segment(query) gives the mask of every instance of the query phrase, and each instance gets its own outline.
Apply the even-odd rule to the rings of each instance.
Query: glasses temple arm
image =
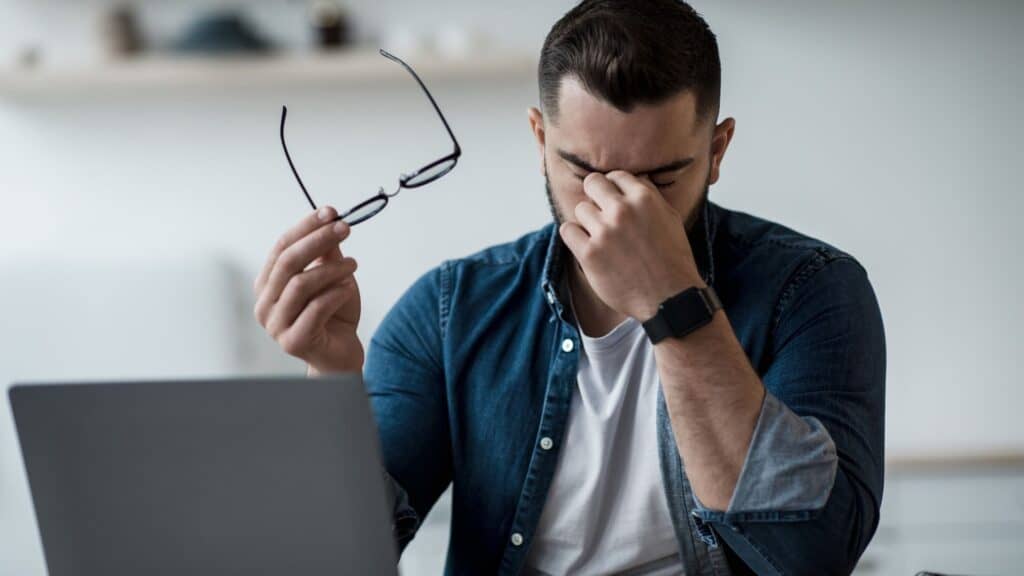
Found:
[[[285,139],[285,125],[287,114],[287,107],[283,105],[280,127],[280,137],[282,146],[287,160],[292,172],[296,179],[307,200],[313,209],[317,211],[317,207],[307,190],[291,158]]]
[[[418,75],[409,65],[399,58],[380,48],[380,54],[402,65],[413,77],[419,85],[430,101],[433,107],[439,116],[455,147],[456,154],[461,154],[461,148],[446,119],[432,95]]]

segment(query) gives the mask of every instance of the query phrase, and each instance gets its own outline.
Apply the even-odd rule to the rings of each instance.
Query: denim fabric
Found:
[[[736,335],[767,392],[738,484],[726,510],[706,509],[692,492],[674,439],[663,394],[659,394],[658,443],[663,478],[682,561],[688,575],[850,573],[877,528],[883,485],[885,338],[879,306],[864,268],[849,254],[784,226],[705,201],[689,237],[701,276],[716,289]],[[552,478],[566,424],[580,353],[580,335],[568,304],[564,267],[571,259],[553,223],[511,242],[443,263],[419,278],[385,317],[368,348],[364,377],[379,429],[385,466],[401,499],[396,506],[396,532],[402,548],[443,491],[453,485],[452,527],[446,570],[450,574],[517,574],[521,569]]]

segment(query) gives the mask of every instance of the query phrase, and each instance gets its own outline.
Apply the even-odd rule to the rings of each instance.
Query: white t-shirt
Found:
[[[573,392],[568,423],[549,492],[525,564],[527,574],[626,574],[663,576],[684,574],[670,517],[659,465],[656,420],[657,394],[660,383],[652,346],[638,321],[630,317],[607,334],[596,339],[581,333],[583,347],[578,368],[577,387]]]

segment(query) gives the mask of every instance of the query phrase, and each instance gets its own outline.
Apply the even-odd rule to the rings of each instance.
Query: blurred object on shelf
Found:
[[[27,45],[18,50],[15,61],[17,67],[25,70],[29,70],[38,67],[41,61],[41,52],[39,47],[34,45]]]
[[[478,54],[482,50],[486,48],[487,38],[479,29],[463,24],[448,22],[437,31],[435,43],[438,53],[443,56],[451,58],[464,58]]]
[[[381,47],[394,53],[410,55],[425,53],[432,54],[451,60],[462,60],[479,55],[492,47],[489,37],[478,29],[468,24],[455,22],[448,22],[436,28],[419,28],[405,23],[393,24],[385,28],[381,36]]]
[[[335,1],[318,1],[313,4],[312,21],[317,47],[322,50],[331,50],[347,46],[351,43],[351,31],[347,11]]]
[[[173,44],[173,50],[177,52],[210,55],[247,54],[259,54],[269,52],[273,49],[272,44],[255,30],[251,24],[239,13],[232,11],[225,11],[202,17],[190,25],[182,37]]]
[[[107,53],[111,56],[119,58],[131,57],[140,53],[144,48],[144,42],[134,7],[127,4],[113,6],[104,11],[101,21],[102,36]]]
[[[393,24],[385,29],[381,38],[381,47],[397,55],[409,56],[431,51],[432,47],[427,36],[415,28],[406,24]]]

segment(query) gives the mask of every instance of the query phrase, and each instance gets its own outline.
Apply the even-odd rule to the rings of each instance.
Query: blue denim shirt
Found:
[[[663,394],[659,394],[657,437],[663,479],[680,555],[687,575],[762,574],[849,574],[877,528],[883,485],[885,343],[880,309],[865,270],[850,254],[778,224],[704,201],[689,237],[701,276],[717,290],[737,338],[768,391],[734,492],[726,511],[705,508],[692,492],[672,432]],[[444,263],[420,277],[387,314],[368,347],[364,376],[379,429],[384,463],[399,498],[395,527],[402,548],[443,491],[453,485],[453,506],[447,574],[516,574],[522,569],[553,475],[567,421],[580,351],[580,333],[568,305],[564,268],[570,257],[553,223],[509,243]]]

